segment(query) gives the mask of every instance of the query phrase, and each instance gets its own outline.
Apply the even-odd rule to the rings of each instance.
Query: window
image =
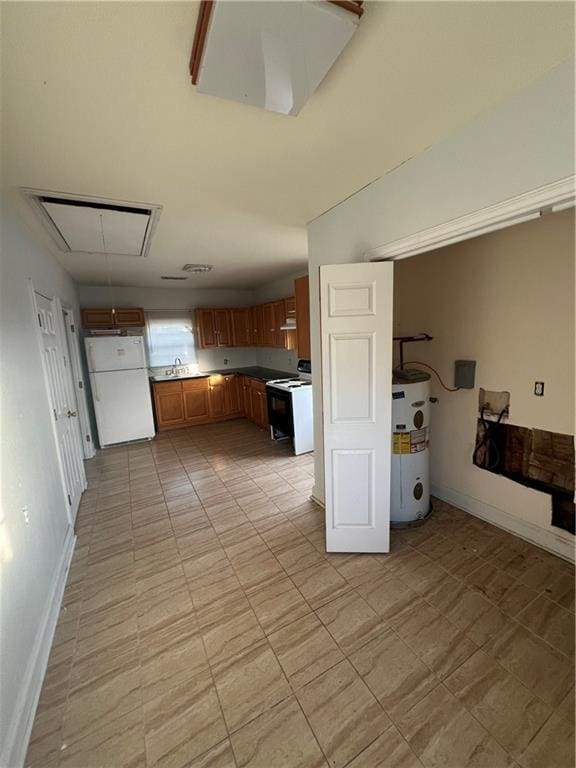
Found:
[[[147,342],[149,361],[150,367],[167,366],[172,366],[176,357],[180,358],[182,365],[197,364],[197,358],[194,334],[190,313],[186,311],[164,312],[146,312],[146,320]]]

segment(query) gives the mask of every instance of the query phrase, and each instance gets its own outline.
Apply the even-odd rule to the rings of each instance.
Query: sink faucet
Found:
[[[182,362],[180,358],[179,357],[175,357],[173,366],[172,367],[172,375],[176,375],[177,373],[177,367],[178,365],[182,366]]]

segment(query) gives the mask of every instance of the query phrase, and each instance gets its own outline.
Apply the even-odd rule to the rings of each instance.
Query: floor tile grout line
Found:
[[[443,563],[439,563],[432,558],[429,557],[419,550],[419,548],[408,544],[407,546],[417,553],[426,557],[430,562],[434,562],[445,572],[453,578],[455,578],[458,582],[462,582],[465,589],[468,590],[473,591],[470,585],[466,582],[465,578],[461,575],[449,570]],[[511,617],[504,612],[507,617],[515,624],[523,627],[529,634],[534,635],[537,639],[545,644],[550,646],[553,650],[562,655],[570,662],[571,658],[558,649],[552,644],[548,643],[541,637],[535,633],[531,632],[522,622],[518,621],[515,617]],[[294,583],[287,571],[280,561],[276,554],[272,549],[267,540],[261,536],[261,530],[255,529],[260,537],[264,542],[272,554],[278,562],[282,570],[287,578],[291,580],[293,584],[295,589],[301,594],[298,588]],[[553,603],[561,608],[565,611],[568,610],[555,601],[550,599],[545,593],[542,588],[539,592],[536,590],[538,596],[544,596]],[[500,611],[502,610],[497,603],[489,598],[480,590],[473,590],[479,592],[487,601],[493,605]],[[170,526],[172,533],[173,538],[178,539],[174,528],[172,514],[171,516],[168,510],[168,517],[170,522]],[[225,532],[218,533],[212,524],[210,522],[210,527],[211,527],[217,539],[220,543],[222,547],[221,534]],[[134,528],[132,525],[132,538],[133,542],[132,551],[132,559],[134,563],[135,543],[134,532]],[[89,557],[91,541],[94,535],[92,526],[90,531],[87,535],[90,540],[88,547],[88,557]],[[182,553],[178,547],[177,552],[178,561],[181,566],[186,558],[183,559]],[[346,577],[343,577],[352,591],[356,592],[356,585],[348,580]],[[394,627],[390,626],[391,631],[405,644],[406,644],[403,638],[399,634],[397,630],[396,631]],[[83,596],[84,584],[84,579],[86,574],[84,573],[82,578],[80,581],[80,591]],[[176,460],[180,463],[181,466],[184,466],[184,462],[178,457],[178,452],[176,448],[173,452],[176,456]],[[311,611],[322,624],[324,626],[324,622],[319,618],[317,611],[321,608],[319,607],[316,609]],[[191,597],[191,587],[190,582],[186,579],[187,590],[191,600],[193,601]],[[550,713],[549,717],[556,713],[559,705],[550,708]],[[342,652],[344,657],[348,659],[348,654],[343,650],[338,642],[334,639],[337,645]],[[442,611],[438,611],[441,616],[449,623],[453,623],[448,618]],[[249,598],[245,588],[241,585],[242,590],[249,604],[250,604]],[[259,620],[257,615],[255,613],[256,620],[260,625],[265,636],[267,639],[267,634],[264,630]],[[109,515],[110,511],[114,509],[114,506],[104,510],[105,515]],[[444,678],[439,680],[440,684],[447,690],[448,690],[444,682]],[[267,497],[269,503],[272,503],[272,498],[268,496],[262,488],[261,490]],[[285,513],[281,512],[284,518],[291,522],[292,522],[290,518]],[[497,659],[493,658],[494,663],[496,663],[499,667],[501,666]],[[510,675],[516,679],[514,675],[506,670],[502,667],[506,673]],[[419,597],[427,602],[421,593],[417,593]],[[165,504],[167,505],[167,501],[164,495],[164,489],[161,494],[165,500]],[[457,631],[461,631],[457,625],[453,625]],[[431,671],[436,679],[439,679],[432,669]],[[514,583],[518,583],[519,579],[518,577],[514,579]],[[201,501],[200,504],[205,513],[205,508]],[[250,523],[254,529],[255,527],[252,520],[250,520]],[[132,511],[131,502],[129,502],[130,512]],[[339,573],[338,568],[335,569],[341,577],[343,575]],[[331,600],[321,606],[322,607],[327,604],[333,601]],[[528,605],[532,604],[536,598],[534,598]],[[211,458],[210,455],[207,455],[207,461]],[[236,573],[233,564],[231,569]],[[305,538],[309,541],[311,540],[304,534]],[[302,596],[305,603],[308,604],[306,599]],[[484,731],[488,730],[480,724]],[[480,648],[481,648],[485,645],[487,641],[485,641]],[[216,468],[215,470],[216,474],[220,476]],[[191,485],[194,487],[193,481],[190,481]],[[494,738],[491,733],[492,732],[488,731],[493,739]],[[412,588],[406,585],[407,588],[412,590]],[[80,613],[78,619],[78,624],[80,620]],[[138,633],[138,643],[140,638],[140,636]],[[466,709],[467,709],[464,704],[460,702],[464,707]],[[314,544],[313,545],[317,552],[318,551]],[[232,528],[231,531],[235,531],[235,528]],[[228,557],[226,552],[227,559],[231,563]],[[528,690],[534,695],[530,689],[525,689]],[[430,606],[436,610],[435,606]],[[520,684],[523,685],[522,681],[520,680]],[[470,713],[473,718],[475,716],[471,713]],[[77,642],[77,636],[74,641]],[[425,666],[430,666],[425,663],[424,661]],[[532,738],[536,737],[535,733]],[[208,660],[208,664],[210,668],[210,664]],[[458,669],[460,665],[454,669]],[[540,727],[544,727],[545,723]],[[243,509],[242,511],[244,515],[245,514]],[[418,654],[415,655],[421,658]],[[299,530],[300,534],[303,532]],[[83,598],[82,596],[81,601],[82,603]],[[226,725],[226,722],[224,717],[224,721]],[[359,677],[363,680],[362,676]],[[127,458],[129,459],[129,453]],[[137,632],[139,633],[139,627]],[[226,486],[226,483],[223,484]],[[94,514],[94,511],[91,512]],[[336,598],[332,598],[335,600]],[[525,608],[529,606],[525,606]],[[273,648],[272,651],[274,653]],[[128,464],[129,467],[129,460]]]
[[[511,616],[503,611],[500,606],[479,590],[475,589],[468,584],[461,578],[450,572],[443,566],[428,556],[416,550],[421,555],[428,558],[431,562],[435,563],[449,575],[458,580],[465,588],[478,593],[495,608],[505,615],[507,619],[521,626],[540,640],[567,659],[572,661],[571,657],[555,646],[547,641],[546,639],[539,636],[528,627],[518,620],[516,616]],[[402,575],[396,577],[409,589],[412,588],[402,579]]]

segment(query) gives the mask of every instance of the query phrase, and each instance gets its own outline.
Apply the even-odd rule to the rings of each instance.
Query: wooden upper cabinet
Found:
[[[230,309],[214,309],[214,323],[218,342],[217,346],[224,347],[232,346],[232,338],[230,318]]]
[[[295,280],[296,320],[297,351],[299,358],[310,360],[311,356],[310,325],[309,278],[306,276]]]
[[[81,316],[82,326],[86,328],[96,328],[109,327],[114,325],[114,314],[111,308],[97,309],[83,308],[81,311]]]
[[[286,348],[286,331],[280,329],[286,322],[287,316],[285,303],[284,299],[273,303],[274,325],[274,341],[273,346],[277,347]]]
[[[206,309],[202,308],[196,310],[196,323],[200,348],[211,348],[227,346],[232,346],[232,341],[230,317],[230,309]]]
[[[144,310],[140,308],[123,308],[119,309],[116,309],[114,315],[115,325],[118,327],[141,327],[145,325],[145,321]]]
[[[250,307],[228,308],[224,309],[214,308],[199,308],[195,310],[198,346],[202,348],[260,346],[288,349],[294,349],[296,345],[296,332],[281,329],[289,317],[295,318],[297,314],[297,300],[293,297]]]
[[[116,309],[108,308],[83,308],[81,312],[82,327],[87,328],[130,327],[141,327],[145,325],[144,309],[140,308],[120,308]]]
[[[270,347],[275,346],[275,318],[274,303],[267,303],[262,306],[262,346]]]
[[[264,332],[263,309],[263,305],[258,305],[251,308],[252,324],[252,341],[255,346],[264,346]]]
[[[253,337],[252,328],[253,325],[252,313],[250,308],[235,308],[230,311],[232,334],[232,340],[233,346],[251,346]]]
[[[202,348],[218,347],[214,316],[214,311],[211,309],[196,309],[195,315],[199,346]]]

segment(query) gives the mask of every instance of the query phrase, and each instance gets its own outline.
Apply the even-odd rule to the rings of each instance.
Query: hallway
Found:
[[[33,768],[201,768],[314,768],[327,765],[343,768],[487,767],[562,768],[573,761],[574,574],[572,565],[437,500],[433,518],[422,528],[393,533],[390,555],[327,555],[324,551],[324,511],[309,500],[313,479],[312,454],[296,457],[246,420],[162,433],[153,442],[101,451],[88,465],[89,483],[77,520],[77,543],[26,763]]]

